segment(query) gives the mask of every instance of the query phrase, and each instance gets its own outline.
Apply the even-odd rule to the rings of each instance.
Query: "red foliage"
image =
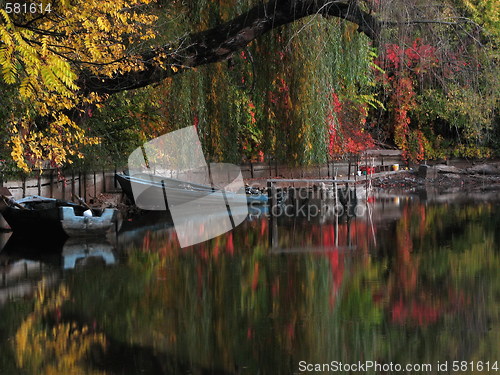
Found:
[[[199,119],[198,115],[195,115],[193,119],[193,125],[197,131],[198,128],[199,120]]]
[[[385,71],[382,76],[382,80],[388,83],[390,88],[391,93],[389,99],[392,112],[392,127],[395,143],[403,152],[403,156],[406,160],[410,159],[416,161],[424,159],[425,155],[425,138],[423,134],[420,130],[411,130],[410,126],[411,122],[410,114],[416,105],[415,99],[416,95],[415,88],[418,77],[425,73],[434,66],[439,61],[436,52],[436,48],[428,44],[424,44],[420,38],[415,39],[410,47],[404,48],[395,44],[390,44],[386,45],[384,54],[375,62]]]
[[[418,68],[418,73],[423,73],[435,65],[439,60],[437,56],[436,48],[428,44],[424,44],[420,38],[415,39],[410,47],[404,48],[396,44],[387,44],[385,47],[385,51],[380,58],[376,60],[377,65],[378,65],[388,73],[394,73],[398,70],[405,68],[414,70]]]
[[[342,102],[336,93],[332,91],[331,98],[331,109],[327,117],[327,121],[329,129],[329,152],[331,156],[349,153],[358,153],[368,148],[373,147],[373,140],[370,134],[365,131],[367,112],[366,105],[357,104],[347,99]]]

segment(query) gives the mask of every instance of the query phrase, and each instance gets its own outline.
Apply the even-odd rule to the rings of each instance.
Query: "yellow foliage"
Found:
[[[15,18],[27,16],[9,13],[0,8],[0,80],[17,87],[19,99],[26,110],[22,115],[18,114],[0,126],[8,127],[12,135],[10,140],[11,154],[18,167],[26,171],[40,167],[46,159],[59,165],[71,162],[70,155],[82,155],[77,151],[81,145],[98,143],[99,139],[87,137],[84,130],[63,113],[87,105],[95,105],[105,99],[93,92],[83,97],[77,84],[76,68],[87,70],[91,74],[112,76],[117,73],[143,69],[143,63],[129,56],[128,44],[156,38],[151,25],[157,18],[147,13],[145,7],[154,0],[119,0],[111,1],[87,0],[51,2],[51,10],[58,17],[43,17],[35,21],[36,14],[32,16],[30,27],[17,26],[27,22]],[[43,115],[49,122],[43,133],[38,132],[34,119]]]
[[[90,332],[87,326],[79,327],[76,323],[64,322],[56,322],[54,326],[49,329],[44,322],[48,316],[56,316],[60,313],[63,303],[69,299],[69,292],[63,284],[56,292],[47,293],[43,280],[38,287],[34,310],[22,323],[15,334],[14,347],[17,365],[23,370],[38,375],[65,374],[105,374],[99,371],[90,371],[83,367],[85,357],[92,346],[98,345],[105,349],[106,343],[104,335]]]

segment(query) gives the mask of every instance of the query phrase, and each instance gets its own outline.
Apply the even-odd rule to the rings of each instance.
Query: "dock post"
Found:
[[[75,175],[74,170],[72,170],[71,185],[71,201],[75,202],[74,201],[75,191]]]
[[[271,223],[272,221],[271,230],[271,247],[273,248],[277,248],[278,246],[278,232],[277,217],[271,216]]]
[[[102,171],[102,193],[107,193],[106,188],[106,175],[104,169]]]
[[[66,200],[66,179],[64,176],[64,178],[61,182],[62,186],[61,184],[62,194],[62,200]]]
[[[267,187],[268,199],[271,204],[270,205],[271,209],[271,213],[272,215],[272,210],[275,204],[274,197],[275,199],[274,191],[273,182],[269,181],[267,183]]]
[[[268,239],[270,248],[277,248],[278,246],[278,234],[277,217],[276,217],[271,214],[269,217],[270,222],[269,223]]]
[[[82,188],[81,184],[82,186],[81,179],[81,171],[79,171],[78,174],[78,196],[81,197],[82,197]]]
[[[83,173],[83,196],[84,201],[87,201],[87,174],[85,170]]]
[[[366,151],[365,154],[365,161],[366,173],[365,184],[365,188],[366,200],[368,197],[368,177],[369,171],[371,174],[371,167],[369,170],[368,165],[368,159]]]
[[[93,171],[93,177],[94,193],[94,199],[96,199],[97,195],[97,186],[96,173],[97,172]]]
[[[276,189],[272,181],[268,181],[267,184],[268,193],[268,197],[270,201],[270,213],[269,217],[270,221],[269,234],[269,246],[272,248],[276,248],[278,245],[278,233],[277,218],[274,214],[275,207],[277,203],[276,194]]]
[[[351,174],[351,156],[349,156],[348,163],[348,175],[347,179],[349,179]]]
[[[51,167],[50,172],[50,183],[49,188],[50,194],[50,198],[54,198],[54,171]]]

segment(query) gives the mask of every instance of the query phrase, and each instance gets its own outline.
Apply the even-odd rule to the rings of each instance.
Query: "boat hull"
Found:
[[[59,207],[55,207],[37,210],[26,210],[10,207],[6,207],[2,213],[13,232],[42,233],[45,235],[64,235],[64,231],[62,227],[60,218]]]
[[[75,215],[73,207],[60,207],[61,227],[68,236],[73,237],[102,236],[111,230],[117,224],[117,210],[108,208],[104,209],[100,216],[95,216],[89,217],[81,215]]]
[[[223,199],[229,198],[232,204],[240,202],[243,204],[263,204],[267,203],[267,196],[263,195],[246,195],[246,199],[231,199],[232,198],[242,196],[234,193],[218,190],[214,190],[210,187],[202,185],[190,183],[168,178],[154,177],[145,176],[145,178],[133,177],[117,174],[116,178],[121,187],[123,192],[132,203],[144,207],[164,207],[168,209],[168,205],[179,205],[187,202],[194,203],[199,199],[203,201],[203,204],[211,204],[216,205]],[[136,184],[141,192],[137,198],[134,194],[133,184]]]

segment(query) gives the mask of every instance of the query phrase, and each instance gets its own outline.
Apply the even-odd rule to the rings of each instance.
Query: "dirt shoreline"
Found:
[[[356,185],[362,187],[369,185],[375,190],[382,192],[404,192],[409,193],[417,191],[431,191],[435,194],[462,193],[488,193],[489,196],[497,194],[500,199],[500,162],[488,162],[465,168],[441,164],[427,167],[426,176],[422,175],[422,168],[418,167],[412,169],[377,173],[367,176],[356,176]],[[100,194],[94,202],[94,206],[105,207],[115,207],[126,212],[139,210],[127,201],[123,193],[107,194]],[[244,182],[259,189],[266,193],[266,179],[251,179]],[[428,176],[435,176],[434,179]]]
[[[444,165],[440,165],[408,170],[371,175],[371,183],[374,188],[383,189],[421,189],[432,188],[442,193],[461,191],[467,192],[500,191],[500,163],[484,163],[465,169]],[[427,178],[425,169],[430,169],[432,173],[427,173]]]

